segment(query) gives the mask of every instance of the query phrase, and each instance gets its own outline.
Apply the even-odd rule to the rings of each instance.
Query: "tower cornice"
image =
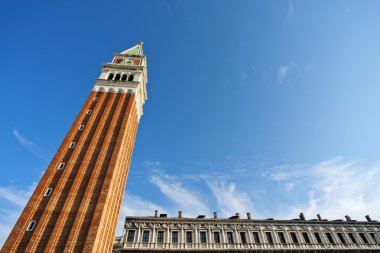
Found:
[[[115,58],[117,56],[122,57],[135,58],[137,59],[146,58],[145,55],[137,55],[127,54],[115,53],[113,54]]]
[[[140,70],[144,70],[145,68],[145,66],[137,65],[124,65],[109,63],[105,63],[101,66],[105,69],[110,68],[123,69]]]

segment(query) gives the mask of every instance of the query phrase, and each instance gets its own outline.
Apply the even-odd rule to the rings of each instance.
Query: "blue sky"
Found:
[[[15,1],[5,0],[0,2],[0,29],[2,34],[0,42],[2,83],[0,147],[0,246],[5,239],[84,102],[100,72],[101,64],[111,60],[113,52],[120,52],[142,40],[148,60],[148,98],[140,124],[121,215],[152,215],[155,209],[175,217],[178,210],[191,217],[216,211],[223,217],[251,211],[254,218],[295,218],[302,210],[308,218],[314,218],[317,213],[328,219],[342,218],[349,213],[354,219],[363,220],[365,214],[380,220],[380,165],[379,161],[380,69],[380,1],[106,1],[63,1]]]

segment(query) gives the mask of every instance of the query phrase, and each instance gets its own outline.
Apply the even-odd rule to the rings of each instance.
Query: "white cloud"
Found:
[[[0,211],[0,249],[1,249],[5,241],[8,237],[21,212],[23,210],[21,209],[14,209],[10,210],[9,208],[1,208]]]
[[[165,213],[166,211],[165,209],[156,204],[152,202],[148,201],[142,199],[138,196],[133,195],[127,192],[124,196],[124,197],[120,212],[119,217],[116,233],[116,235],[121,235],[122,233],[123,228],[124,224],[124,220],[126,216],[153,216],[155,210],[159,210],[161,213]]]
[[[145,161],[144,164],[146,167],[160,167],[164,165],[159,161]]]
[[[29,198],[30,194],[23,191],[12,189],[13,188],[0,187],[0,199],[4,200],[11,203],[11,204],[16,205],[16,206],[21,208],[25,206]]]
[[[277,73],[278,80],[281,85],[283,83],[285,79],[288,75],[290,69],[290,65],[286,65],[284,66],[280,66]]]
[[[240,213],[242,214],[248,211],[250,212],[253,211],[253,204],[247,193],[236,190],[236,184],[232,183],[227,183],[223,181],[219,182],[216,180],[208,180],[207,183],[217,201],[218,209],[220,210],[223,217],[228,217],[233,215],[236,213]]]
[[[35,145],[34,143],[30,141],[23,137],[19,131],[17,130],[19,129],[14,128],[13,131],[13,133],[19,143],[23,146],[27,148],[34,147]]]
[[[33,184],[26,190],[19,190],[12,187],[0,187],[0,229],[0,249],[8,236],[22,211],[22,210],[26,204],[35,187],[35,184]]]
[[[377,185],[380,180],[380,165],[370,166],[362,166],[353,161],[346,161],[341,156],[333,159],[321,162],[307,168],[300,168],[292,169],[288,166],[286,171],[282,170],[271,174],[270,178],[283,183],[287,190],[292,191],[293,197],[299,196],[303,194],[306,199],[287,207],[292,216],[299,211],[303,211],[308,216],[313,218],[318,212],[324,217],[329,219],[342,218],[347,214],[355,219],[362,220],[366,214],[377,215],[380,213],[380,200],[378,197],[380,194],[380,187]]]
[[[36,144],[28,140],[23,136],[21,134],[17,128],[13,128],[12,132],[18,142],[24,147],[30,151],[38,157],[45,161],[47,161],[46,155],[44,153]]]
[[[207,207],[203,202],[197,192],[189,190],[183,186],[178,178],[174,177],[161,173],[161,175],[153,175],[150,179],[153,184],[158,187],[163,194],[177,205],[178,210],[182,210],[184,213],[184,215],[193,215],[209,213],[209,209]]]

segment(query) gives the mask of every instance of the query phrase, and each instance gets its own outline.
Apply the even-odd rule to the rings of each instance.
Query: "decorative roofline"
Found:
[[[145,222],[162,223],[170,222],[185,223],[187,222],[192,223],[203,223],[207,222],[214,223],[251,223],[274,224],[274,223],[281,224],[287,224],[291,223],[298,224],[332,224],[367,225],[376,225],[380,226],[380,222],[376,221],[361,221],[353,220],[349,221],[339,220],[302,220],[298,219],[288,220],[261,219],[239,219],[217,218],[218,219],[210,218],[189,218],[183,217],[185,218],[169,217],[168,218],[149,216],[126,216],[125,221]]]

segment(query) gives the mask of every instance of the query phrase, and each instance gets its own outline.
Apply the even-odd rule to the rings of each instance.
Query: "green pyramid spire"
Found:
[[[120,54],[133,55],[143,55],[142,47],[143,43],[141,40],[138,45],[132,47],[120,53]]]

